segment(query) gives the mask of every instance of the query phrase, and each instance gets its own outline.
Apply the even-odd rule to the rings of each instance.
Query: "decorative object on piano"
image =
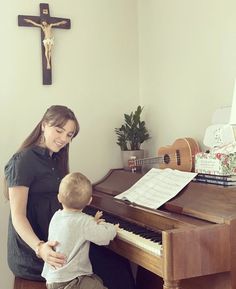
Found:
[[[141,114],[144,108],[139,105],[135,111],[128,114],[124,114],[124,122],[120,128],[115,128],[115,132],[117,136],[117,143],[120,147],[122,152],[122,156],[123,164],[125,169],[129,169],[128,165],[128,161],[132,155],[138,158],[144,158],[144,152],[141,148],[142,143],[150,138],[149,132],[146,127],[145,121],[141,120]]]
[[[195,159],[195,172],[216,175],[236,175],[236,142],[232,143],[222,147],[217,147],[210,150],[209,153],[200,153],[196,154]]]
[[[133,169],[134,168],[130,166],[129,163],[130,160],[143,159],[144,157],[144,150],[142,149],[138,150],[133,150],[121,151],[121,155],[123,167],[126,170],[130,170],[134,171],[139,170],[137,171],[141,170],[142,167],[138,165]]]
[[[148,158],[140,159],[130,159],[128,162],[129,167],[133,168],[137,166],[141,166],[144,164],[153,164],[157,163],[161,169],[168,168],[177,169],[183,171],[194,171],[194,162],[196,153],[200,152],[200,148],[198,143],[192,138],[179,138],[171,145],[165,146],[160,148],[157,153],[157,157]]]

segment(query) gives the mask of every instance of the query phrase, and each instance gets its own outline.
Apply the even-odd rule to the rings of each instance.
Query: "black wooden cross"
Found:
[[[20,26],[35,27],[39,27],[41,31],[41,39],[42,55],[43,77],[43,85],[49,85],[52,83],[51,62],[51,49],[53,48],[54,40],[52,34],[52,28],[69,29],[71,26],[70,19],[54,17],[51,17],[49,11],[49,5],[44,3],[40,3],[40,16],[18,15],[18,25]]]

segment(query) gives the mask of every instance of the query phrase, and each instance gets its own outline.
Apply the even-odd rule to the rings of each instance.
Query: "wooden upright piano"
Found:
[[[119,222],[123,228],[123,222],[131,225],[131,230],[124,228],[110,244],[109,248],[147,270],[153,275],[161,278],[163,284],[155,286],[156,289],[236,289],[236,188],[230,187],[224,187],[208,184],[203,184],[191,182],[174,198],[157,210],[148,209],[140,206],[135,206],[114,198],[114,196],[126,190],[142,177],[142,173],[134,173],[118,169],[113,169],[105,177],[93,186],[93,201],[90,208],[94,210],[101,210],[109,216],[119,219],[113,222]],[[132,232],[132,225],[148,232],[147,234]],[[147,236],[150,232],[151,237]]]

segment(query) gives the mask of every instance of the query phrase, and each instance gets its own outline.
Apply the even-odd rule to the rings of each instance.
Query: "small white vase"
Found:
[[[144,150],[142,149],[138,150],[128,151],[121,151],[122,162],[124,170],[131,170],[131,169],[128,164],[128,162],[131,158],[132,157],[136,157],[136,159],[143,159],[144,157]]]

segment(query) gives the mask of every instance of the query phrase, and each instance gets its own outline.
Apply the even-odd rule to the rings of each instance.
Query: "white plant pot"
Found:
[[[131,158],[131,157],[135,156],[137,160],[138,159],[143,159],[144,157],[144,151],[142,148],[141,150],[127,151],[121,151],[122,162],[124,170],[130,170],[132,169],[128,166],[128,162]]]

